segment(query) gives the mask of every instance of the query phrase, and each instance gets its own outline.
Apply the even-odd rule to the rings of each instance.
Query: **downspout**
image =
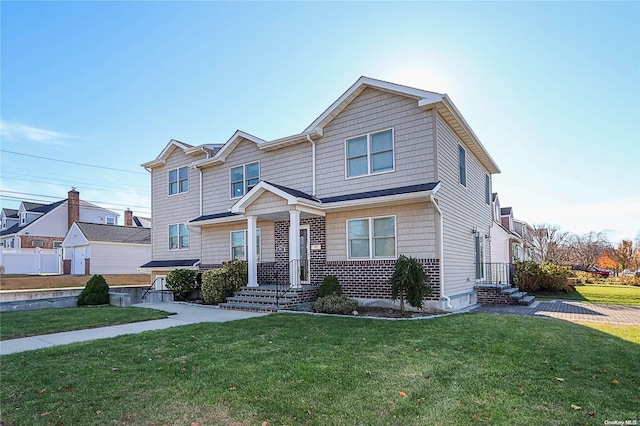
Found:
[[[435,206],[438,214],[439,237],[438,246],[439,255],[440,259],[439,268],[440,292],[440,298],[445,300],[446,304],[444,306],[448,309],[452,310],[454,309],[451,303],[451,299],[444,293],[444,253],[443,244],[444,240],[443,236],[444,232],[443,219],[443,214],[440,208],[436,202],[432,194],[429,195],[431,203]]]
[[[315,142],[311,139],[309,134],[306,135],[308,141],[312,144],[312,196],[316,197],[315,196],[316,194],[316,146]]]

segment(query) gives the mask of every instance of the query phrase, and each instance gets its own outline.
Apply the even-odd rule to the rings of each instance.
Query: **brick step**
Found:
[[[275,298],[277,294],[281,298],[291,298],[295,297],[299,295],[298,293],[288,292],[262,291],[242,290],[234,294],[237,296],[247,297],[262,298]]]
[[[255,304],[269,305],[280,306],[288,306],[293,302],[289,299],[283,298],[278,299],[274,297],[263,297],[247,296],[240,294],[238,294],[235,296],[227,298],[227,303]]]
[[[520,299],[519,298],[518,304],[522,305],[526,305],[526,306],[530,305],[534,302],[535,298],[535,296],[527,295],[529,296],[525,296]]]
[[[221,309],[232,310],[236,310],[256,312],[265,312],[270,313],[277,312],[278,309],[282,309],[284,307],[279,307],[272,305],[251,304],[243,303],[232,303],[226,302],[218,305]]]

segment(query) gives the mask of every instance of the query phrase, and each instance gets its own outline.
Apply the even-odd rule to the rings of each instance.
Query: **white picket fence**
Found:
[[[34,248],[26,248],[20,249],[0,248],[0,265],[4,265],[4,274],[62,274],[62,249],[42,249],[38,247]]]

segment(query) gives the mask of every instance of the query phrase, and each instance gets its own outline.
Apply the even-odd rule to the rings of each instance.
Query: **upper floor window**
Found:
[[[459,183],[464,186],[466,187],[466,152],[463,147],[459,144]]]
[[[175,224],[169,225],[169,250],[189,249],[189,232],[187,226],[183,223]]]
[[[257,185],[260,179],[260,171],[259,162],[257,162],[235,167],[230,169],[231,191],[231,198],[236,198],[241,197],[251,190],[256,185]]]
[[[106,224],[110,225],[114,225],[115,223],[115,218],[113,217],[106,217]]]
[[[185,166],[180,168],[169,170],[169,195],[177,194],[179,193],[188,192],[189,188],[189,178],[188,167]]]
[[[369,134],[346,140],[346,173],[348,178],[373,174],[388,171],[394,170],[394,140],[393,129],[383,131]]]
[[[6,229],[7,227],[7,225],[6,218],[3,218],[2,221],[2,229]]]
[[[247,260],[247,255],[246,257],[247,249],[247,230],[243,230],[239,231],[231,231],[231,260]],[[261,258],[261,230],[257,228],[256,233],[256,246],[257,260],[259,261]]]
[[[24,212],[20,214],[20,224],[22,225],[26,224],[27,218],[27,214],[28,213]]]
[[[349,259],[395,258],[396,254],[396,235],[395,216],[388,217],[368,218],[348,220],[347,223],[348,245],[348,255]]]
[[[490,181],[490,177],[489,175],[485,175],[485,201],[487,205],[490,205],[491,199]]]

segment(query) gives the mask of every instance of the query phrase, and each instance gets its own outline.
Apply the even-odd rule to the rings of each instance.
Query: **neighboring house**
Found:
[[[41,204],[22,201],[18,210],[2,209],[1,215],[2,225],[0,236],[3,248],[32,248],[39,247],[43,249],[59,248],[68,230],[74,222],[78,221],[116,225],[119,214],[79,199],[79,192],[73,188],[68,193],[68,198],[49,204]]]
[[[523,260],[523,238],[515,232],[514,224],[513,211],[511,207],[501,208],[499,198],[497,193],[492,193],[493,223],[490,234],[491,236],[491,259],[492,263],[501,264],[507,264],[511,263],[515,260]]]
[[[62,243],[64,250],[64,269],[66,273],[83,275],[96,274],[124,274],[137,273],[137,267],[141,264],[147,262],[151,259],[151,229],[134,226],[121,226],[79,222],[75,222],[71,227]]]
[[[338,277],[345,296],[363,299],[390,299],[390,281],[396,260],[401,254],[416,258],[431,276],[433,293],[427,300],[427,306],[451,312],[477,302],[476,283],[486,281],[486,263],[491,261],[489,235],[492,224],[491,176],[500,170],[447,95],[362,77],[301,133],[268,141],[238,130],[225,144],[192,146],[172,139],[155,160],[142,164],[151,174],[152,202],[152,261],[141,267],[155,279],[178,267],[203,271],[235,258],[248,260],[250,288],[283,279],[295,290],[319,284],[326,275]]]
[[[531,260],[537,262],[541,262],[542,258],[540,252],[536,248],[534,233],[535,232],[532,226],[525,222],[514,218],[514,230],[523,240],[523,255],[522,260]]]
[[[125,210],[124,222],[124,226],[144,228],[151,228],[151,218],[147,218],[136,216],[134,216],[130,209]]]

